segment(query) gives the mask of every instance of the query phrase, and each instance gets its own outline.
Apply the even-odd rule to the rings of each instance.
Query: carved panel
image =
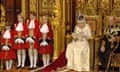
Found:
[[[76,8],[81,11],[81,9],[82,11],[87,3],[87,1],[85,0],[76,0]]]
[[[49,12],[53,10],[53,6],[55,5],[55,0],[40,0],[39,2],[40,6],[39,10],[41,11],[39,12],[47,12],[45,11]]]
[[[0,12],[1,10],[0,14],[1,12],[0,16],[1,14],[0,19],[0,32],[2,30],[5,24],[6,18],[5,12],[6,13],[4,5],[0,3]]]
[[[87,15],[96,15],[97,11],[97,0],[76,0],[76,4],[77,2],[76,7],[76,14],[78,15],[80,13]]]
[[[120,0],[114,0],[114,3],[112,9],[113,9],[111,14],[116,16],[119,17],[120,17]]]
[[[38,4],[37,0],[30,0],[29,3],[30,7],[30,11],[38,12],[37,11],[37,2]]]
[[[110,11],[110,0],[100,0],[100,6],[98,7],[99,9],[99,14],[102,15],[109,15]]]
[[[101,17],[99,16],[85,16],[87,23],[90,24],[92,31],[92,35],[94,36],[102,34],[101,33],[101,27],[102,29],[101,24]]]

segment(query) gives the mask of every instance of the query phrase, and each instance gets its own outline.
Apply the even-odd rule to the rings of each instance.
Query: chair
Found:
[[[97,39],[94,37],[101,35],[102,33],[102,29],[101,16],[96,15],[94,16],[89,16],[85,15],[86,20],[88,24],[90,24],[91,29],[93,38],[89,40],[90,42],[90,49],[91,47],[90,52],[90,57],[91,55],[90,60],[91,65],[90,63],[91,67],[90,65],[92,71],[94,68],[97,68],[97,62],[98,58],[97,55],[99,43],[99,39]]]

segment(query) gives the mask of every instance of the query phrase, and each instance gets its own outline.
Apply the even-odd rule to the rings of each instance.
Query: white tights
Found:
[[[37,49],[33,48],[35,49],[31,48],[33,49],[29,48],[29,54],[30,64],[30,68],[36,68],[38,55]]]
[[[6,70],[10,70],[12,67],[12,60],[6,60],[5,62],[6,66]]]
[[[19,49],[21,50],[17,50],[17,55],[18,63],[17,67],[21,67],[19,66],[23,67],[25,66],[26,53],[24,49]]]
[[[44,66],[45,66],[49,65],[50,61],[50,55],[48,54],[43,54],[42,57]]]

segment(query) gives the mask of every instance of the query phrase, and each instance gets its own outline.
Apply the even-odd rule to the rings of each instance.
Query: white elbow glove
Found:
[[[3,48],[1,49],[6,51],[10,49],[7,45],[5,45],[2,47]]]
[[[42,41],[40,44],[40,46],[47,46],[49,44],[45,41]]]

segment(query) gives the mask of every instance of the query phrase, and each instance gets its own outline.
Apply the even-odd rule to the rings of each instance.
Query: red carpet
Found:
[[[67,61],[65,57],[65,52],[66,51],[62,52],[60,56],[59,55],[58,59],[56,59],[53,63],[41,70],[39,71],[42,72],[51,72],[52,70],[56,70],[57,68],[65,66]]]

